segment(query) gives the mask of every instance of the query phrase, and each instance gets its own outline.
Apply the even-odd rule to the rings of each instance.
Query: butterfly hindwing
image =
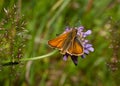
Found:
[[[79,55],[83,54],[83,47],[80,41],[80,39],[79,41],[76,37],[74,40],[75,41],[71,41],[71,45],[69,47],[67,51],[67,53],[78,56]]]

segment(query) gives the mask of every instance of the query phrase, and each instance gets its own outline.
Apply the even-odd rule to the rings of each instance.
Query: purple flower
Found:
[[[80,40],[82,45],[83,45],[84,50],[82,55],[78,55],[82,57],[82,58],[86,58],[84,57],[89,54],[89,53],[94,51],[94,48],[91,46],[93,45],[88,43],[89,41],[85,39],[86,37],[92,33],[92,31],[90,30],[85,31],[87,32],[83,32],[84,27],[82,26],[78,27],[75,27],[76,30],[77,28],[77,36],[79,36],[81,40]],[[64,56],[63,54],[63,60],[65,60],[66,61],[68,57],[69,55],[76,66],[78,63],[78,56],[68,54],[67,52]],[[65,32],[67,32],[71,30],[69,27],[67,27]]]
[[[69,32],[71,29],[71,28],[67,26],[64,32],[63,33]]]
[[[83,37],[85,37],[91,34],[92,33],[91,30],[89,30],[83,33]]]
[[[68,56],[70,56],[76,66],[78,63],[78,56],[73,55],[69,55],[67,52],[64,56],[63,54],[63,60],[66,61],[67,61]]]
[[[66,61],[69,55],[70,54],[65,53],[67,54],[63,55],[63,60]]]

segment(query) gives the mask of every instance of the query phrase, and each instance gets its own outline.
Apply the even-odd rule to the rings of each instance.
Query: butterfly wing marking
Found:
[[[76,37],[74,40],[75,41],[71,41],[71,44],[68,49],[67,52],[68,53],[72,55],[78,56],[79,55],[83,54],[83,47],[80,41],[80,39],[79,41]]]
[[[64,33],[54,39],[48,41],[48,44],[52,47],[60,49],[62,48],[63,44],[67,37],[69,33],[70,32],[65,32],[67,33]]]

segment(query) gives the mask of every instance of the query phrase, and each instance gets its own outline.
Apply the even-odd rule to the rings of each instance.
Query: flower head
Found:
[[[80,56],[83,58],[85,58],[85,56],[89,54],[89,53],[94,51],[94,48],[91,46],[93,45],[88,43],[89,41],[85,39],[86,37],[92,33],[92,31],[90,30],[85,31],[87,32],[83,32],[84,27],[82,26],[78,27],[75,27],[76,30],[77,28],[77,36],[81,37],[80,38],[81,43],[83,47],[83,51],[84,50],[82,55],[79,55]],[[65,53],[63,56],[63,60],[65,60],[66,61],[68,57],[69,55],[76,66],[78,63],[78,55],[71,55],[72,54]],[[69,31],[72,30],[68,27],[67,27],[64,33]]]

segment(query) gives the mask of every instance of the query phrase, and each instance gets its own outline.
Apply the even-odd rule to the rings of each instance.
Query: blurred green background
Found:
[[[99,0],[101,1],[95,0],[0,0],[0,86],[120,86],[120,55],[119,56],[120,48],[120,0]],[[32,61],[20,62],[19,63],[20,59],[27,58],[32,58],[38,56],[45,55],[51,52],[54,52],[54,49],[51,49],[47,44],[48,40],[56,37],[56,34],[60,34],[64,31],[66,26],[74,27],[81,25],[85,27],[85,31],[89,29],[92,30],[92,34],[88,38],[93,46],[95,50],[94,52],[89,54],[85,59],[79,58],[78,64],[76,67],[70,58],[65,62],[62,55],[58,52],[57,52],[50,56],[45,58]],[[2,64],[7,61],[15,62],[17,63],[12,63]]]

